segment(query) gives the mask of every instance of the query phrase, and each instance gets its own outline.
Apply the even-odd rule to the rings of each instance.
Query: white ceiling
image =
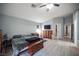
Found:
[[[10,16],[21,18],[27,20],[35,21],[36,22],[41,23],[48,20],[53,19],[55,17],[59,17],[67,15],[72,13],[77,9],[79,8],[79,4],[65,3],[66,4],[62,3],[64,4],[61,3],[59,7],[55,7],[53,8],[48,12],[47,13],[46,8],[35,8],[31,7],[31,4],[33,3],[23,3],[19,4],[21,3],[15,4],[10,4],[12,3],[8,4],[0,4],[0,10],[1,10],[3,11],[0,11],[1,14],[4,14]],[[1,9],[1,8],[2,8],[3,9]]]

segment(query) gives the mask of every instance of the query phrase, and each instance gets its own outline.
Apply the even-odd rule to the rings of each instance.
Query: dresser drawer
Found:
[[[3,36],[1,35],[0,35],[1,38]]]
[[[2,39],[2,36],[0,36],[0,39]]]
[[[0,39],[0,45],[2,43],[2,39]]]
[[[1,36],[3,34],[1,33],[0,33]]]
[[[0,40],[0,44],[1,46],[1,42]]]
[[[1,36],[0,36],[1,39],[3,37]]]
[[[0,37],[0,40],[2,40],[2,37]]]
[[[1,43],[0,41],[0,45],[1,47]]]
[[[0,46],[0,51],[1,49],[1,44]]]
[[[1,47],[2,47],[0,43],[0,49],[1,51]]]

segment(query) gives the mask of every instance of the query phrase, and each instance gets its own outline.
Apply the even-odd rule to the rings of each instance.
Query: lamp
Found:
[[[41,33],[40,29],[36,29],[36,31],[39,35]]]

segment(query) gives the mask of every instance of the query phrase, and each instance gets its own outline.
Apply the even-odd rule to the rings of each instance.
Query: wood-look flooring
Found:
[[[79,48],[75,46],[73,42],[65,41],[66,40],[61,40],[57,39],[59,40],[55,39],[57,40],[53,39],[51,40],[49,39],[44,39],[48,41],[44,42],[44,48],[35,53],[33,56],[79,56]],[[7,56],[10,55],[8,56],[12,56],[12,51],[13,50],[9,49],[8,53],[4,54]],[[28,55],[27,51],[23,52],[20,56],[28,56],[29,54]]]

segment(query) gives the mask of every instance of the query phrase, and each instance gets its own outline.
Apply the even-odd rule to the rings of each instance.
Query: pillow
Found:
[[[14,35],[13,38],[21,38],[23,36],[21,35]]]

